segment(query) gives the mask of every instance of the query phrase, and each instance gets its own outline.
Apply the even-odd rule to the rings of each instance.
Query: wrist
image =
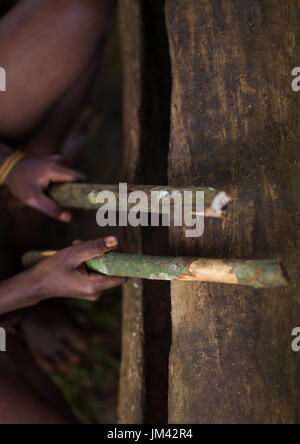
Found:
[[[27,270],[22,273],[18,275],[20,283],[16,282],[22,294],[28,301],[29,306],[38,304],[44,300],[43,293],[41,278],[35,271],[34,268]]]
[[[33,289],[32,296],[35,300],[37,304],[41,302],[55,297],[53,289],[54,285],[53,279],[49,278],[47,270],[44,266],[44,261],[39,264],[35,265],[31,268],[26,271],[30,274],[30,280],[33,284]]]
[[[29,283],[28,296],[31,300],[33,306],[49,298],[47,288],[45,281],[41,275],[38,270],[39,266],[35,266],[28,270],[23,273],[25,280],[25,285]]]
[[[15,170],[18,164],[24,159],[25,155],[23,152],[19,151],[15,151],[9,156],[5,160],[0,167],[0,186],[7,185],[9,188],[9,184]]]

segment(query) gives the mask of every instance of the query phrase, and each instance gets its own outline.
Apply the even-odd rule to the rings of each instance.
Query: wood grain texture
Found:
[[[300,137],[299,96],[291,90],[291,71],[300,61],[300,3],[296,0],[192,0],[167,0],[166,13],[170,44],[173,83],[169,169],[169,183],[173,186],[211,186],[227,190],[234,202],[225,221],[206,221],[205,236],[198,240],[185,240],[181,230],[173,228],[171,232],[172,254],[216,258],[227,257],[264,259],[271,258],[282,261],[291,281],[289,289],[257,290],[212,284],[172,283],[172,348],[170,360],[169,423],[235,423],[293,424],[300,422],[300,358],[291,349],[291,332],[300,322],[300,208],[298,196],[300,185]]]

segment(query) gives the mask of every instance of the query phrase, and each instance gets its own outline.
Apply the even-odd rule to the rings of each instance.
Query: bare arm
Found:
[[[39,302],[38,289],[38,283],[32,275],[32,270],[20,274],[10,279],[4,281],[0,283],[0,314],[4,314],[23,308],[35,305]]]

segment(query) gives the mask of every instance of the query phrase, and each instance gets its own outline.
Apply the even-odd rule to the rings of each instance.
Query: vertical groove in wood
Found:
[[[142,78],[143,64],[143,39],[141,0],[120,0],[119,5],[119,25],[123,64],[124,106],[123,112],[124,118],[124,181],[131,184],[135,184],[138,176],[141,156],[142,133],[142,118],[141,114],[143,82]],[[141,279],[130,280],[124,287],[123,294],[122,345],[122,358],[120,380],[119,403],[119,424],[142,424],[144,420],[145,380],[144,333],[143,298],[143,283]],[[124,232],[126,251],[134,253],[142,253],[142,243],[141,230],[128,227]]]
[[[143,119],[143,130],[141,160],[141,173],[140,182],[147,185],[158,184],[162,186],[168,184],[168,157],[169,147],[171,79],[168,38],[166,28],[164,8],[166,0],[142,0],[144,47],[143,103],[142,111]],[[171,335],[171,315],[170,287],[168,282],[145,280],[144,285],[145,355],[145,424],[163,424],[168,422],[168,366]],[[168,228],[164,229],[160,227],[148,227],[143,229],[143,253],[151,255],[168,255],[168,245],[169,237]]]
[[[124,110],[125,180],[130,183],[167,185],[167,173],[169,142],[171,78],[170,69],[169,49],[164,10],[165,0],[120,1],[120,25],[124,72]],[[124,290],[123,317],[123,355],[121,373],[119,412],[120,422],[126,422],[159,424],[168,422],[168,362],[171,331],[169,283],[165,282],[136,281],[128,283]],[[126,228],[126,251],[143,252],[147,254],[168,255],[168,230],[148,227],[142,230]]]

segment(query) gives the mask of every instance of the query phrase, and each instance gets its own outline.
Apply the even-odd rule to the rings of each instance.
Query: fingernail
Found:
[[[60,216],[60,219],[61,221],[66,223],[71,222],[72,218],[72,216],[69,212],[63,211]]]
[[[118,246],[118,241],[116,237],[107,237],[104,239],[105,243],[105,244],[107,248],[110,248]]]

